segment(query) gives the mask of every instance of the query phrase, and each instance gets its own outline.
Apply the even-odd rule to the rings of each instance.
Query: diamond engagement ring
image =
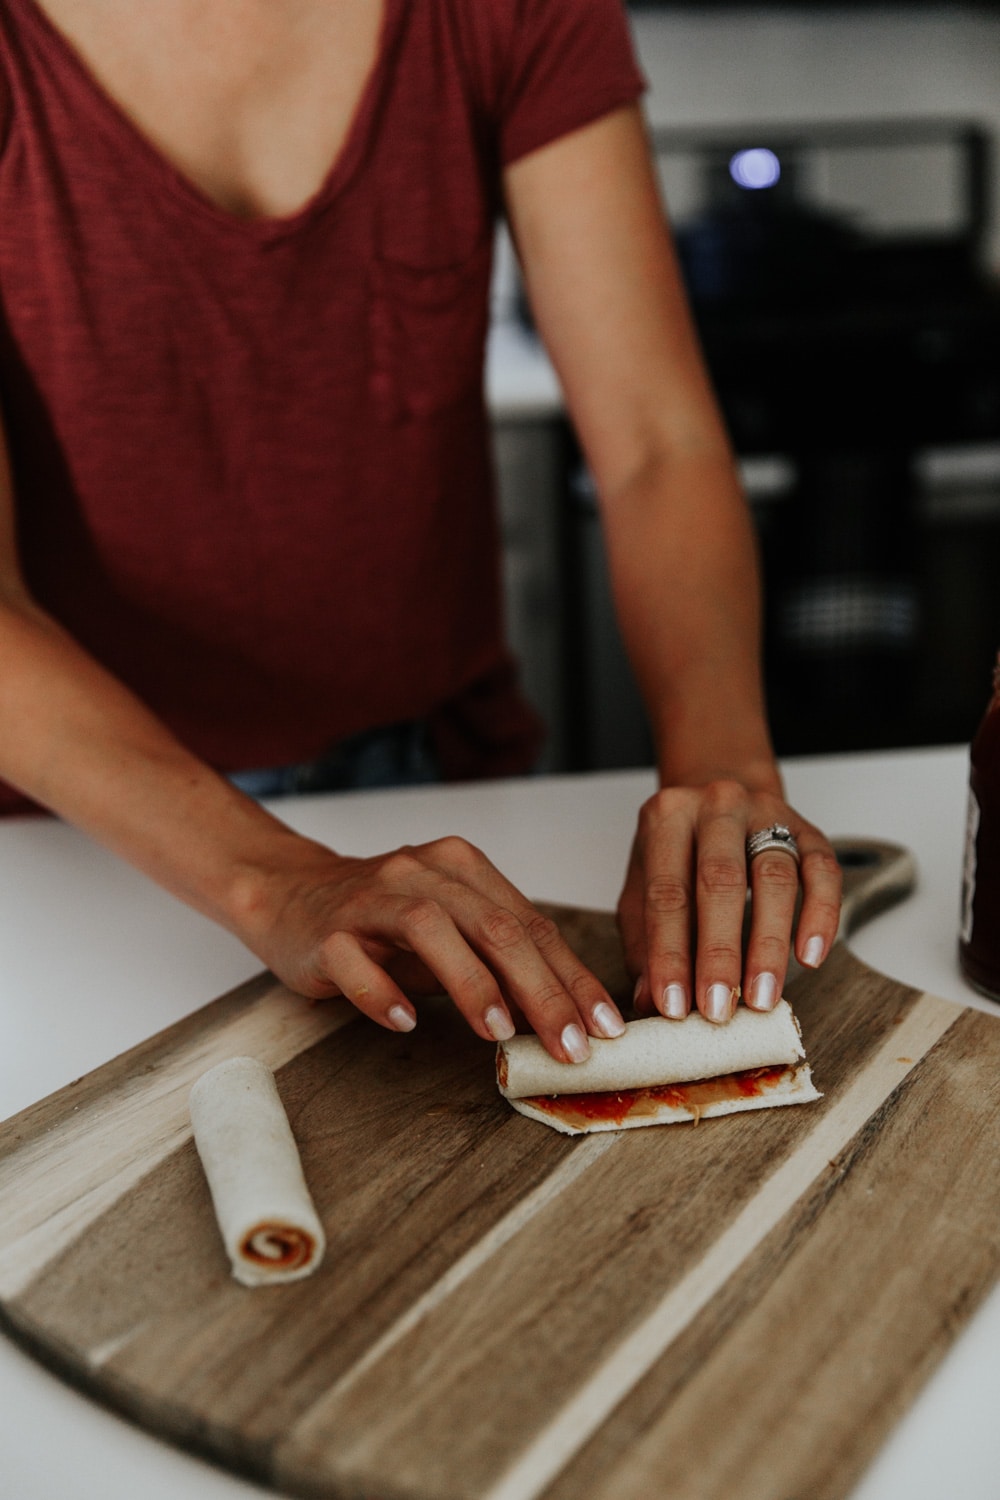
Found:
[[[768,850],[780,850],[790,855],[798,865],[800,858],[798,845],[790,829],[785,825],[777,823],[749,835],[746,840],[746,856],[748,864],[757,856]]]

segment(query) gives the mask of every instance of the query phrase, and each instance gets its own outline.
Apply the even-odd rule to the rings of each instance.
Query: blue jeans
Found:
[[[314,761],[278,767],[253,769],[232,773],[229,779],[240,789],[257,798],[320,792],[369,789],[431,784],[442,779],[424,723],[415,722],[363,732],[335,746]]]

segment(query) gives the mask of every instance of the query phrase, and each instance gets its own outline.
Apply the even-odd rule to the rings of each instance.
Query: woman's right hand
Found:
[[[446,992],[477,1034],[493,1041],[509,1038],[522,1021],[535,1031],[553,1058],[570,1063],[584,1060],[589,1052],[588,1035],[605,1039],[621,1034],[625,1025],[610,995],[568,947],[551,918],[536,910],[478,849],[459,836],[451,836],[367,858],[346,857],[303,838],[290,867],[286,859],[256,874],[235,929],[244,942],[291,988],[314,999],[341,994],[377,1023],[400,1032],[410,1030],[418,1020],[410,996]]]

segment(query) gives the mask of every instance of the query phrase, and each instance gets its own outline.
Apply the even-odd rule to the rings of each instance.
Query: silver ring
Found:
[[[746,840],[746,857],[748,864],[756,857],[766,851],[776,849],[789,854],[797,864],[801,862],[797,843],[791,831],[786,825],[776,823],[767,828],[759,830],[749,835]]]

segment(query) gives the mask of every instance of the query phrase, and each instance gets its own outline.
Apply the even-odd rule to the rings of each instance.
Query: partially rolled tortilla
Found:
[[[781,1000],[770,1013],[739,1009],[727,1026],[714,1025],[695,1012],[680,1023],[657,1017],[630,1022],[623,1036],[612,1040],[590,1039],[591,1057],[582,1064],[563,1064],[552,1058],[535,1036],[518,1036],[497,1046],[497,1074],[499,1090],[519,1112],[570,1135],[685,1121],[818,1099],[796,1020],[787,1001]]]
[[[247,1287],[290,1282],[307,1276],[320,1264],[325,1248],[324,1232],[305,1183],[299,1153],[271,1071],[254,1057],[234,1057],[204,1073],[191,1088],[189,1106],[196,1145],[206,1174],[219,1227],[235,1278]]]

